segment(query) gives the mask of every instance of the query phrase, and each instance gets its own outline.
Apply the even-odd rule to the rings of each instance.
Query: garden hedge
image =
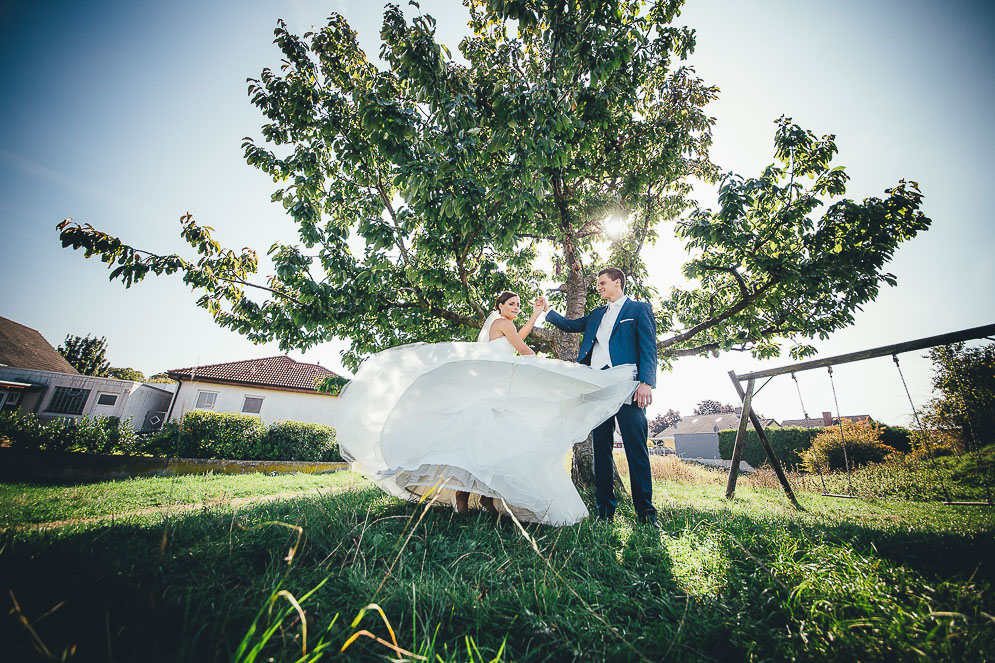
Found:
[[[797,469],[801,463],[801,452],[808,448],[817,434],[823,430],[820,428],[812,429],[797,427],[773,428],[765,428],[766,434],[777,457],[786,469]],[[767,462],[767,456],[754,429],[750,427],[747,431],[746,443],[741,458],[755,468]],[[737,432],[735,429],[719,431],[719,449],[721,457],[730,461]]]
[[[181,422],[169,422],[153,434],[136,434],[128,424],[120,422],[115,418],[89,417],[43,421],[33,414],[15,410],[0,413],[0,443],[23,449],[211,459],[246,460],[296,460],[318,462],[333,462],[342,460],[333,428],[318,424],[290,421],[277,422],[267,427],[259,417],[241,414],[198,411],[188,412]]]
[[[779,460],[787,469],[796,470],[801,469],[802,459],[800,454],[810,447],[815,437],[825,429],[821,428],[781,427],[764,428],[768,438]],[[755,468],[768,461],[755,430],[750,426],[747,431],[747,437],[742,459]],[[908,452],[911,448],[910,433],[906,428],[883,426],[881,440],[884,444],[899,451]],[[737,430],[731,429],[719,431],[719,447],[721,458],[731,460]]]

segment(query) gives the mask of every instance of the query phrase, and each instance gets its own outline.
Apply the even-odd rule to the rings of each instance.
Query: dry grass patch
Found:
[[[651,455],[650,460],[652,479],[657,480],[675,480],[690,483],[706,484],[715,483],[724,483],[726,473],[718,468],[711,468],[695,463],[686,462],[672,455],[665,456]],[[622,477],[627,478],[629,474],[624,452],[618,450],[613,454],[617,470]]]

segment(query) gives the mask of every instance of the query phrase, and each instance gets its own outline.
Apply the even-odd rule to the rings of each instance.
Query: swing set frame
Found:
[[[898,366],[898,354],[966,341],[995,336],[995,323],[948,333],[860,351],[737,375],[734,370],[728,373],[743,405],[743,412],[737,432],[727,484],[726,497],[731,500],[734,496],[749,421],[753,424],[769,462],[786,495],[795,507],[801,508],[781,465],[769,441],[759,418],[751,407],[753,396],[775,376],[828,367],[832,380],[832,367],[839,365],[878,357],[891,355]],[[993,502],[951,502],[948,497],[943,503],[949,505],[966,505],[993,506]],[[759,389],[755,389],[756,380],[764,378],[768,380]],[[824,496],[850,498],[854,495],[840,495],[824,494]],[[746,381],[746,389],[741,385]]]

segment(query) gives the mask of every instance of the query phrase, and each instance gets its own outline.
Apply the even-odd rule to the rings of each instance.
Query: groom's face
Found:
[[[621,281],[612,279],[606,274],[598,275],[597,287],[599,294],[602,299],[613,301],[622,295],[622,290]]]

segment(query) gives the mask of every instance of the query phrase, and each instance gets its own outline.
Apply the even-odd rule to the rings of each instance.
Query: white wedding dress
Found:
[[[589,515],[571,480],[565,458],[572,445],[585,439],[591,430],[614,414],[635,391],[634,366],[626,365],[600,371],[575,363],[532,356],[519,357],[505,336],[488,342],[491,325],[498,315],[491,314],[476,343],[462,342],[406,345],[378,353],[366,360],[339,396],[337,436],[342,454],[357,470],[393,496],[416,501],[438,486],[438,501],[455,505],[456,490],[471,492],[470,507],[478,505],[480,496],[493,496],[500,511],[505,505],[521,520],[560,526],[574,524]]]

